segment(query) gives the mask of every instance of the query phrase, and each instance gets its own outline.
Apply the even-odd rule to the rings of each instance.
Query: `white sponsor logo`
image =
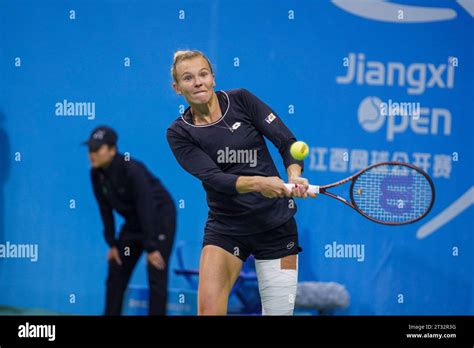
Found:
[[[421,107],[408,109],[408,105],[402,105],[402,117],[384,116],[388,106],[392,107],[391,102],[385,104],[379,97],[371,96],[363,99],[358,108],[358,122],[365,131],[373,133],[379,131],[387,122],[386,131],[386,140],[393,141],[396,134],[405,133],[409,128],[413,133],[421,135],[435,135],[442,134],[448,137],[451,133],[451,114],[449,110],[444,108],[433,108]],[[403,117],[408,112],[413,112],[412,117]],[[398,112],[400,112],[400,105],[398,105]]]
[[[273,122],[276,118],[276,116],[272,113],[270,113],[265,119],[265,121],[269,124]]]
[[[427,88],[454,89],[455,68],[457,64],[455,57],[448,57],[446,64],[418,63],[414,63],[406,65],[401,62],[389,62],[385,63],[381,61],[371,60],[366,61],[364,53],[349,53],[348,57],[344,65],[348,68],[345,76],[337,76],[335,81],[339,84],[350,84],[354,82],[358,85],[387,86],[394,86],[405,87],[407,84],[407,93],[413,95],[421,95],[425,92]]]
[[[93,135],[93,139],[100,140],[102,140],[105,135],[105,131],[103,130],[100,130],[96,131]]]
[[[232,129],[234,130],[238,129],[241,125],[241,122],[237,122],[232,125]]]
[[[65,99],[64,98],[63,102],[57,102],[55,105],[55,116],[86,116],[90,120],[95,119],[95,102],[70,102]]]
[[[365,244],[339,244],[335,241],[332,242],[334,243],[325,245],[325,252],[324,254],[326,258],[356,258],[358,262],[363,262],[365,259]]]
[[[286,249],[290,249],[294,247],[295,243],[293,241],[289,243],[288,243],[286,247],[288,248]]]
[[[55,341],[55,325],[39,325],[29,324],[29,322],[24,323],[26,324],[18,326],[18,337],[23,338],[48,338],[48,341]]]
[[[345,11],[352,14],[366,19],[394,23],[422,23],[431,22],[452,20],[457,17],[457,13],[454,9],[442,7],[433,7],[408,5],[382,0],[366,0],[362,1],[348,0],[332,0],[333,4]],[[467,11],[472,17],[474,14],[474,2],[471,0],[457,0],[457,3]]]

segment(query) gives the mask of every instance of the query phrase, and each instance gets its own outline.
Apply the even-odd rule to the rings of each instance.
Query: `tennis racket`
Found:
[[[326,195],[344,203],[357,211],[363,216],[377,223],[388,225],[401,225],[416,222],[428,214],[434,204],[435,192],[434,184],[428,174],[413,165],[400,162],[383,162],[374,164],[343,180],[325,186],[309,185],[308,191],[313,193]],[[326,190],[344,184],[351,181],[348,200]],[[296,184],[285,184],[289,190],[297,186]]]

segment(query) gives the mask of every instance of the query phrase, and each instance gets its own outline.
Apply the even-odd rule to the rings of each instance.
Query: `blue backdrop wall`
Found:
[[[351,305],[341,314],[474,314],[473,263],[473,142],[472,137],[474,98],[473,5],[467,1],[400,1],[395,2],[319,1],[79,1],[0,1],[0,243],[38,245],[38,259],[0,257],[0,304],[23,307],[38,307],[65,313],[101,314],[104,302],[107,249],[102,237],[102,226],[90,184],[86,149],[79,145],[96,125],[107,124],[118,130],[120,150],[144,162],[163,182],[181,205],[176,239],[200,244],[207,212],[202,184],[179,168],[165,140],[165,130],[186,104],[171,88],[170,65],[176,49],[199,49],[206,53],[214,64],[218,89],[247,88],[271,106],[298,137],[312,146],[304,174],[312,183],[324,184],[339,180],[367,165],[384,160],[401,160],[420,166],[432,176],[438,192],[431,215],[416,224],[394,228],[371,223],[342,204],[320,196],[314,201],[300,201],[297,215],[303,252],[300,258],[300,280],[336,281],[345,285],[351,294]],[[416,117],[384,117],[377,106],[381,103],[413,103],[420,109]],[[357,257],[332,258],[330,252],[336,245],[356,244],[361,252]],[[56,104],[88,102],[89,112],[61,115]],[[147,284],[143,259],[132,278],[132,284]],[[187,288],[185,281],[171,275],[170,287]],[[272,150],[281,174],[285,174],[278,153]],[[176,254],[171,258],[171,269],[176,267]],[[198,261],[198,253],[188,255]]]

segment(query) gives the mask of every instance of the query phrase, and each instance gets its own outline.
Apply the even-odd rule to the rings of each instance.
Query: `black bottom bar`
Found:
[[[72,344],[124,344],[132,346],[151,344],[203,344],[288,344],[292,346],[299,343],[318,344],[388,344],[431,345],[463,345],[472,347],[474,342],[474,321],[472,316],[369,316],[297,317],[118,317],[76,316],[4,316],[0,318],[0,348],[6,348],[16,346],[42,346]]]

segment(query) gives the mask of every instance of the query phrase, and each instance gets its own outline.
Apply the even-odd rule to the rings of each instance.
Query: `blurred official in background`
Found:
[[[98,203],[104,226],[105,239],[110,248],[108,255],[109,266],[106,287],[106,300],[105,315],[121,315],[123,297],[133,270],[143,251],[147,252],[147,266],[150,292],[149,303],[149,315],[166,315],[168,268],[168,261],[173,244],[176,226],[176,211],[172,197],[156,177],[140,162],[119,154],[117,148],[117,133],[108,126],[101,126],[94,130],[89,139],[84,143],[88,145],[91,165],[91,177],[94,193]],[[121,228],[118,240],[115,236],[115,225],[113,209],[125,218],[125,222]]]

